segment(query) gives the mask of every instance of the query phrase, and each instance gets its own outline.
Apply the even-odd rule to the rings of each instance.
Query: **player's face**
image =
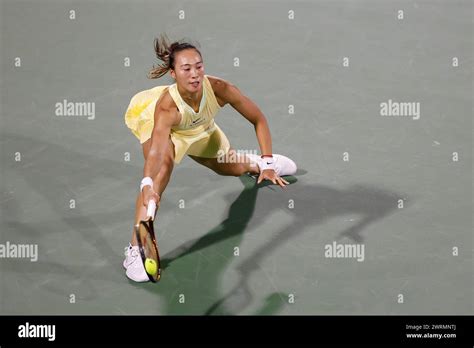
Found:
[[[200,91],[202,87],[202,83],[204,75],[204,68],[201,55],[196,50],[192,49],[187,49],[177,53],[175,56],[175,69],[171,71],[171,75],[176,81],[179,87],[191,93],[195,93]]]

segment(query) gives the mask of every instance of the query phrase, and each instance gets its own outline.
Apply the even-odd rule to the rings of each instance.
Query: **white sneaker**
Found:
[[[129,245],[129,246],[125,248],[125,252],[126,258],[123,263],[124,268],[126,268],[126,276],[130,279],[137,282],[146,282],[150,280],[145,270],[139,251],[138,246]]]
[[[275,171],[278,176],[284,176],[293,175],[297,172],[297,167],[295,163],[289,158],[285,156],[277,154],[273,154],[273,159],[274,163]],[[251,154],[246,154],[250,161],[256,163],[261,169],[262,165],[261,164],[263,160],[259,155]]]

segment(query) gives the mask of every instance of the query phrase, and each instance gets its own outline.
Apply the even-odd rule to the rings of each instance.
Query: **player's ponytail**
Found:
[[[202,56],[199,50],[193,45],[187,42],[180,42],[178,41],[171,43],[170,42],[166,35],[160,35],[160,38],[155,38],[154,43],[154,48],[156,56],[162,63],[155,67],[155,66],[150,70],[148,74],[148,78],[153,79],[159,78],[163,76],[170,70],[175,70],[175,55],[176,53],[186,49],[194,49]]]

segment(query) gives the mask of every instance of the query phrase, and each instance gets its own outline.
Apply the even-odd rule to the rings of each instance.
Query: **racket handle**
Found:
[[[150,199],[148,203],[147,212],[147,217],[151,217],[152,221],[154,219],[156,208],[156,202],[154,200]]]

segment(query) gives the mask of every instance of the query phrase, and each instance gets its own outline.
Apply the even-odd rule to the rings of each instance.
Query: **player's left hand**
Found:
[[[281,186],[282,187],[284,187],[290,183],[278,176],[274,170],[272,169],[266,169],[262,171],[261,171],[257,181],[258,185],[259,184],[264,180],[270,180],[273,184],[277,184]]]

